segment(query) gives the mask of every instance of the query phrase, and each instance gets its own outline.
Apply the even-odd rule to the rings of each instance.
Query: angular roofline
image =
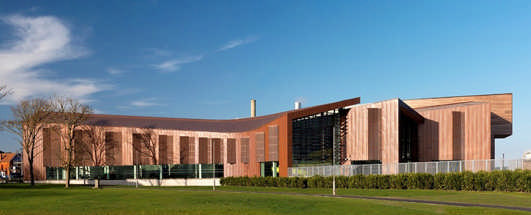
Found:
[[[395,99],[398,103],[399,110],[401,111],[412,119],[416,121],[418,123],[423,123],[424,121],[424,117],[418,113],[415,109],[406,104],[402,99],[398,98],[391,98],[393,99],[388,99],[380,101],[369,103],[357,104],[346,107],[349,109],[353,107],[361,107],[377,103],[381,103],[389,101],[395,101]]]
[[[315,114],[327,111],[336,109],[343,108],[356,104],[359,104],[360,100],[360,96],[355,98],[343,100],[336,102],[330,103],[304,108],[293,110],[288,111],[283,113],[287,113],[289,118],[292,119],[298,118]]]
[[[291,118],[300,116],[304,116],[339,108],[358,103],[360,99],[358,96],[357,98],[349,99],[336,102],[313,106],[296,110],[292,110],[261,116],[236,119],[204,119],[182,118],[153,117],[139,116],[114,115],[100,114],[90,114],[85,125],[96,125],[108,127],[123,127],[146,128],[180,130],[199,131],[224,132],[240,132],[254,130],[264,125],[285,115]]]
[[[405,102],[400,99],[398,99],[399,106],[399,110],[401,110],[404,114],[408,116],[414,120],[418,123],[423,123],[424,121],[424,117],[420,114],[413,108],[412,108],[405,103]]]
[[[462,102],[447,104],[430,106],[415,108],[415,110],[423,111],[426,110],[445,109],[446,108],[457,107],[473,105],[482,104],[488,104],[488,102],[482,102],[471,101],[467,102]]]
[[[210,119],[188,118],[180,118],[164,117],[144,116],[140,116],[113,114],[89,114],[89,117],[99,117],[104,118],[108,117],[117,118],[128,118],[152,120],[172,120],[205,121],[235,121],[256,120],[266,118],[273,116],[277,116],[280,117],[280,115],[290,113],[306,112],[317,109],[326,109],[330,106],[330,110],[342,107],[350,106],[350,103],[355,103],[357,99],[359,103],[359,97],[355,97],[357,98],[347,99],[335,102],[318,105],[297,109],[280,112],[271,114],[253,117],[240,118],[234,119]],[[349,105],[344,106],[344,103],[348,103]]]
[[[399,98],[390,98],[392,99],[387,99],[373,102],[367,103],[360,103],[352,105],[350,105],[344,108],[349,109],[351,109],[349,108],[355,107],[367,105],[378,103],[389,101],[398,100],[402,100]]]
[[[413,100],[417,100],[434,99],[452,98],[467,97],[485,96],[489,96],[506,95],[512,95],[513,93],[496,93],[494,94],[484,94],[470,95],[452,96],[436,97],[422,98],[418,98],[406,99],[403,101]]]

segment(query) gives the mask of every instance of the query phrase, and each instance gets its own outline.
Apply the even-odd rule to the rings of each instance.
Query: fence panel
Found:
[[[531,169],[531,160],[524,160],[521,159],[517,160],[473,160],[451,161],[421,162],[400,163],[382,164],[374,164],[346,165],[336,166],[336,170],[332,171],[332,166],[288,167],[288,172],[290,177],[309,177],[317,175],[324,176],[332,176],[333,172],[336,175],[351,176],[361,174],[365,175],[378,174],[420,173],[425,173],[432,174],[470,171],[474,172],[481,171],[504,170]]]

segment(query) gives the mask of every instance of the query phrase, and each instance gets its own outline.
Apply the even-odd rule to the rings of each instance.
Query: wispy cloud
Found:
[[[191,56],[180,58],[171,59],[163,62],[159,64],[154,65],[155,68],[161,72],[173,72],[181,69],[182,65],[199,61],[204,57],[201,55],[197,56]]]
[[[124,73],[125,73],[125,71],[120,69],[114,68],[108,68],[107,71],[108,74],[113,75],[120,75]]]
[[[183,65],[193,63],[202,60],[208,53],[206,54],[176,58],[172,58],[157,64],[152,65],[154,68],[163,73],[172,72],[180,70]],[[238,39],[230,41],[226,43],[215,51],[216,52],[226,51],[258,40],[258,37],[248,37],[244,39]],[[149,56],[164,57],[169,57],[174,54],[170,51],[165,49],[153,48],[149,48],[145,51],[148,51]]]
[[[131,106],[140,107],[146,107],[155,106],[159,106],[160,104],[155,102],[156,99],[154,98],[151,98],[147,99],[139,100],[131,102]]]
[[[82,100],[87,101],[92,94],[111,88],[111,86],[99,83],[95,80],[87,79],[60,79],[47,77],[50,71],[44,70],[40,66],[55,62],[79,58],[88,55],[89,52],[87,48],[75,45],[72,41],[72,37],[70,29],[58,18],[51,16],[29,17],[18,15],[14,15],[0,18],[1,21],[12,27],[15,37],[10,39],[6,42],[0,43],[0,84],[6,84],[15,92],[7,98],[7,102],[14,102],[18,100],[33,96],[39,96],[55,94],[69,96]]]
[[[227,43],[220,47],[217,51],[224,51],[235,48],[239,46],[240,46],[254,42],[259,38],[256,37],[247,37],[249,38],[242,39],[238,39],[227,42]]]

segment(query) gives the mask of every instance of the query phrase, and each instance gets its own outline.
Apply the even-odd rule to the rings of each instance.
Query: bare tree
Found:
[[[38,151],[37,142],[42,142],[37,139],[42,137],[40,134],[45,126],[49,122],[52,108],[49,100],[41,99],[32,99],[23,101],[11,108],[14,119],[12,120],[2,122],[2,127],[19,137],[19,142],[27,158],[29,166],[29,172],[32,187],[35,183],[34,176],[34,157],[43,151]]]
[[[60,129],[59,134],[63,144],[64,154],[61,158],[62,163],[66,171],[65,189],[70,187],[70,172],[76,160],[75,161],[74,153],[79,150],[84,145],[77,145],[76,137],[81,133],[76,131],[86,122],[88,115],[92,113],[92,110],[89,106],[85,105],[74,99],[65,97],[56,97],[53,101],[54,109],[56,113],[55,119],[58,124],[62,125],[62,129]]]
[[[89,161],[91,166],[97,166],[110,165],[113,161],[112,153],[105,153],[110,150],[112,151],[114,147],[114,144],[106,144],[105,139],[105,128],[101,126],[93,125],[86,125],[81,127],[83,133],[80,144],[82,144],[78,149],[80,152],[86,155]]]
[[[12,91],[8,89],[6,85],[2,85],[1,87],[0,85],[0,100],[7,96],[8,95],[12,93]]]
[[[146,158],[150,160],[152,165],[154,165],[158,164],[157,153],[156,151],[157,143],[156,139],[157,137],[156,133],[150,128],[145,128],[139,133],[134,134],[133,141],[133,147],[136,152],[137,152],[138,156],[134,156],[141,161],[136,161],[141,163],[139,164],[144,164],[146,163],[142,161]]]

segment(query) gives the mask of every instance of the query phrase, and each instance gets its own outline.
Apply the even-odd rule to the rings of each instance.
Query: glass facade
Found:
[[[71,170],[71,179],[103,179],[110,180],[141,179],[162,179],[185,178],[212,178],[213,173],[217,179],[224,176],[224,169],[223,164],[171,164],[169,165],[140,165],[118,166],[101,166],[97,167],[91,166],[87,166],[73,167]],[[46,167],[46,180],[64,180],[66,172],[64,168],[60,167]]]
[[[331,164],[333,156],[332,152],[333,148],[333,144],[336,144],[336,164],[339,163],[341,155],[339,154],[341,145],[340,143],[341,115],[339,110],[335,110],[292,120],[292,144],[293,166],[318,165]]]

